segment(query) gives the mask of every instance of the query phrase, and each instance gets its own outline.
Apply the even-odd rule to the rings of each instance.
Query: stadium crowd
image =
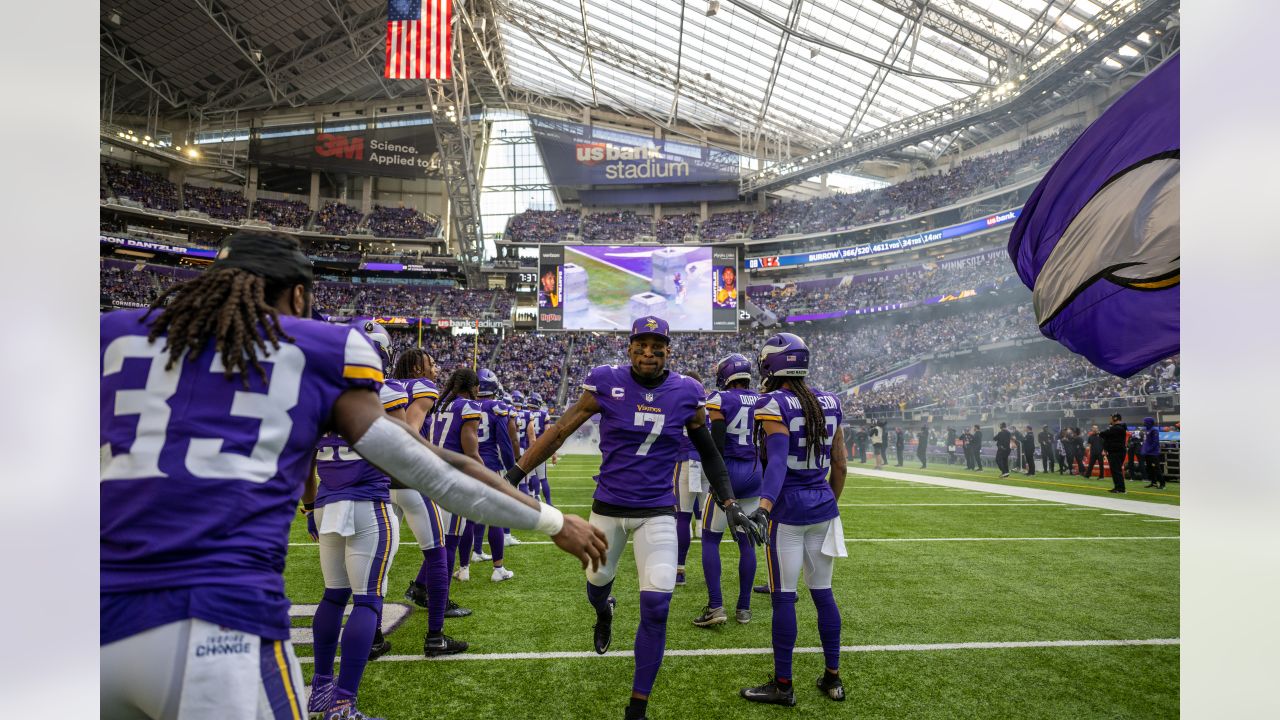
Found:
[[[177,187],[173,183],[157,174],[144,171],[139,169],[127,168],[111,163],[103,163],[102,167],[108,184],[116,198],[127,198],[136,202],[147,208],[175,213],[179,208]]]
[[[267,222],[277,227],[293,228],[297,229],[305,226],[310,218],[311,213],[306,202],[265,198],[259,198],[254,202],[252,212],[253,218]]]
[[[316,220],[317,230],[336,235],[346,235],[357,229],[364,215],[357,209],[343,203],[333,202],[327,202],[317,213]]]
[[[581,223],[581,240],[586,243],[608,244],[629,242],[640,236],[650,236],[654,235],[653,220],[652,216],[641,216],[630,210],[619,211],[620,212],[594,213],[583,216]]]
[[[244,219],[248,213],[248,202],[241,191],[210,187],[206,187],[183,183],[183,209],[198,211],[218,220],[236,221]]]
[[[373,210],[369,215],[367,222],[368,227],[375,236],[391,238],[421,238],[434,237],[437,229],[438,220],[423,214],[412,208],[400,207],[394,208],[375,204]]]

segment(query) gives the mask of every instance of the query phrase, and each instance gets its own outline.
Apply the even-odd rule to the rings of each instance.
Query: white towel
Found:
[[[836,558],[848,557],[847,547],[845,541],[841,518],[837,517],[830,521],[828,525],[828,530],[823,540],[821,551],[825,555]]]
[[[318,533],[322,534],[335,533],[344,537],[349,537],[354,535],[356,531],[356,502],[348,500],[343,500],[323,505]]]

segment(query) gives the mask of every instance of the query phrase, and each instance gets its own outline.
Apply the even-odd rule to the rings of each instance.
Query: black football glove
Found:
[[[758,525],[753,522],[736,502],[732,502],[723,507],[731,531],[735,533],[744,533],[754,545],[761,545],[764,541],[764,534]]]
[[[756,527],[758,532],[764,543],[768,543],[768,537],[769,511],[762,507],[758,507],[749,517],[749,521]]]

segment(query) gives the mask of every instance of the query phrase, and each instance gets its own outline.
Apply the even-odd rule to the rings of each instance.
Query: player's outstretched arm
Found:
[[[538,531],[548,534],[560,548],[579,558],[584,567],[598,568],[603,561],[607,545],[604,535],[578,516],[565,516],[555,509],[516,492],[498,476],[470,458],[429,445],[411,428],[401,421],[388,417],[375,392],[353,388],[343,393],[334,405],[332,419],[335,428],[361,456],[390,475],[398,483],[427,495],[447,510],[485,524]]]
[[[847,474],[847,461],[842,428],[837,428],[832,445],[830,462],[829,483],[838,502],[844,487]]]
[[[585,390],[580,397],[561,417],[557,422],[549,425],[537,438],[506,474],[506,479],[514,486],[524,479],[530,468],[535,468],[543,463],[562,446],[565,440],[593,415],[600,413],[600,407],[594,395]]]

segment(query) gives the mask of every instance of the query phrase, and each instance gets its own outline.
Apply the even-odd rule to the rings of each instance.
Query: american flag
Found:
[[[391,79],[448,79],[451,73],[451,35],[450,28],[452,0],[388,0],[385,77]]]

